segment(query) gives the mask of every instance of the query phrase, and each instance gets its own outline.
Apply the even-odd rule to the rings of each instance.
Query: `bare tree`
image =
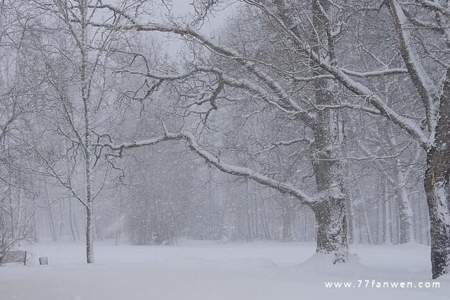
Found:
[[[30,117],[37,107],[36,102],[31,96],[31,91],[39,85],[30,79],[27,72],[27,57],[26,44],[29,16],[23,15],[19,5],[12,1],[1,1],[0,6],[0,129],[0,187],[3,191],[0,201],[0,259],[9,249],[14,247],[23,240],[31,240],[33,236],[34,217],[33,204],[37,194],[33,186],[33,179],[27,171],[33,163],[33,159],[29,158],[29,148],[27,142],[27,127],[31,119]]]
[[[330,89],[325,84],[329,79],[339,84],[355,96],[356,103],[322,103],[318,111],[344,109],[352,109],[382,116],[406,132],[411,138],[416,140],[427,153],[427,169],[425,173],[425,185],[431,225],[431,250],[433,275],[433,279],[447,273],[450,257],[448,244],[450,238],[448,200],[448,151],[447,143],[449,139],[448,94],[449,84],[448,59],[445,53],[448,44],[447,37],[447,29],[448,13],[445,7],[437,3],[421,2],[411,4],[395,0],[380,3],[378,7],[365,3],[358,5],[315,0],[311,2],[311,8],[302,10],[306,3],[301,1],[244,1],[244,3],[256,8],[268,19],[283,38],[287,40],[296,53],[307,58],[315,66],[313,76],[299,77],[291,72],[281,69],[269,63],[256,61],[232,49],[220,46],[192,29],[181,25],[144,24],[139,22],[122,10],[108,6],[103,7],[123,16],[127,23],[115,24],[91,24],[113,30],[130,30],[156,32],[168,32],[191,38],[219,55],[230,58],[243,67],[265,85],[263,89],[248,82],[227,77],[220,69],[209,70],[198,68],[190,72],[209,72],[217,75],[222,82],[216,91],[218,94],[225,85],[242,89],[285,112],[311,123],[311,114],[284,91],[283,86],[261,69],[266,67],[280,73],[285,77],[298,82],[313,82],[320,94]],[[352,36],[351,22],[378,12],[385,13],[384,7],[388,7],[391,18],[389,34],[395,34],[398,41],[396,52],[403,60],[402,66],[390,67],[388,63],[384,63],[383,69],[358,71],[345,68],[340,61],[347,58],[342,51],[337,52],[340,39]],[[370,86],[370,81],[388,76],[408,76],[409,82],[417,89],[417,97],[422,100],[421,108],[424,112],[424,123],[417,122],[413,118],[397,112],[394,106],[387,103],[382,95]],[[339,213],[322,214],[325,225],[327,219],[332,222],[327,226],[336,230],[329,237],[335,245],[339,244],[345,248],[344,227],[335,224],[343,224],[343,214]],[[424,31],[432,31],[435,36],[441,36],[440,50],[436,55],[430,52],[428,40],[420,34]],[[331,203],[336,207],[332,211],[342,211],[342,200],[331,200],[336,196],[341,199],[342,192],[332,179],[334,192],[327,188]],[[248,170],[245,176],[268,185],[270,181],[257,176]],[[424,66],[423,61],[425,56],[434,61],[435,70],[427,70]],[[160,80],[177,80],[180,76],[165,77],[142,74]],[[291,193],[304,200],[309,198],[300,195],[295,188]],[[429,73],[433,71],[444,76],[434,79]],[[336,138],[321,136],[326,143],[332,142]],[[323,201],[313,202],[316,208],[321,206]],[[330,164],[330,168],[339,168],[339,163]],[[315,36],[311,37],[309,28],[313,28]],[[334,128],[328,128],[337,132],[339,127],[334,124]],[[277,96],[267,96],[268,90]],[[430,19],[430,23],[423,21],[422,17]],[[369,50],[369,55],[377,56]],[[324,212],[331,212],[327,207]],[[332,134],[333,131],[321,133]],[[422,48],[419,52],[419,43]]]
[[[212,108],[206,112],[206,119],[212,110],[217,109],[216,100],[221,97],[224,87],[242,91],[259,100],[279,110],[288,116],[294,116],[312,129],[314,141],[310,144],[313,148],[314,163],[317,189],[319,201],[307,201],[297,193],[297,198],[311,207],[317,216],[318,224],[317,252],[335,255],[335,261],[345,261],[347,256],[347,245],[345,211],[345,197],[343,188],[342,169],[339,159],[342,133],[339,124],[335,124],[337,113],[332,113],[327,109],[314,109],[320,106],[333,105],[334,99],[332,90],[323,92],[323,85],[334,85],[327,79],[316,86],[315,102],[312,106],[315,113],[310,112],[299,103],[307,99],[297,99],[299,94],[293,95],[289,94],[281,84],[248,58],[243,57],[239,52],[213,43],[195,31],[177,26],[148,25],[141,25],[122,10],[108,6],[102,6],[124,16],[131,25],[91,24],[95,26],[109,28],[116,30],[129,30],[171,32],[179,35],[192,37],[211,50],[215,54],[226,57],[232,65],[236,64],[244,72],[248,72],[256,81],[239,80],[234,76],[228,75],[226,70],[215,67],[194,66],[192,70],[180,75],[160,75],[152,73],[149,70],[145,73],[133,72],[158,82],[178,82],[192,77],[213,76],[218,84],[210,89],[210,96],[193,104],[196,105],[211,103]],[[270,184],[265,180],[261,181],[251,175],[249,178],[287,193],[278,184],[276,180]],[[228,173],[235,175],[233,171]]]
[[[89,25],[93,21],[101,18],[92,4],[96,1],[82,0],[78,1],[43,1],[31,3],[31,7],[41,13],[39,19],[41,23],[37,28],[43,27],[49,30],[36,32],[36,47],[45,72],[46,92],[53,101],[54,105],[48,109],[46,118],[52,130],[45,134],[54,133],[60,138],[54,146],[48,144],[34,148],[48,175],[52,176],[66,191],[85,208],[85,221],[86,259],[87,263],[94,263],[94,232],[95,214],[94,200],[102,191],[109,173],[108,166],[102,165],[94,144],[99,137],[100,122],[112,105],[107,96],[107,77],[110,73],[107,69],[109,49],[113,40],[113,34]],[[56,113],[56,119],[48,115]],[[52,146],[60,147],[55,152]],[[42,42],[49,39],[52,43]],[[53,135],[48,139],[56,139]]]

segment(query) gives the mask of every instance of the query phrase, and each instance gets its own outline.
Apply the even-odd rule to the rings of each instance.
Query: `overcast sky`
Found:
[[[214,39],[225,25],[227,21],[233,14],[237,10],[240,2],[236,0],[223,0],[220,6],[216,7],[210,14],[203,24],[200,31],[204,34]],[[171,11],[173,17],[180,22],[192,20],[192,18],[194,11],[191,0],[172,0]],[[183,43],[179,38],[165,34],[161,39],[170,56],[174,59],[178,58],[178,53],[183,44]],[[164,19],[167,15],[167,10],[161,3],[159,8],[160,12],[160,17]]]

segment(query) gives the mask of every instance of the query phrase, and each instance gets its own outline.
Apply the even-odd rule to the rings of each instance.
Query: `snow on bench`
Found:
[[[0,258],[0,264],[11,263],[22,263],[25,265],[26,265],[27,255],[27,251],[21,250],[17,250],[13,251],[8,251],[1,257]]]

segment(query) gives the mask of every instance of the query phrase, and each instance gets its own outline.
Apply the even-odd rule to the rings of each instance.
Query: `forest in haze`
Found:
[[[47,243],[71,243],[83,246],[84,262],[93,263],[102,256],[96,253],[96,244],[176,246],[185,241],[216,241],[219,245],[247,242],[311,243],[326,267],[350,263],[361,245],[370,249],[396,249],[403,244],[427,249],[422,256],[427,263],[426,279],[440,279],[450,272],[450,6],[447,0],[125,0],[1,0],[0,5],[0,233],[0,263],[8,252]]]

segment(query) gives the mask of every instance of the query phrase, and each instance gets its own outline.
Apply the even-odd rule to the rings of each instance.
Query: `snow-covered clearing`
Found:
[[[357,280],[428,281],[430,276],[428,247],[418,245],[390,246],[355,246],[351,251],[358,253],[359,261],[345,265],[326,265],[316,258],[310,259],[314,251],[313,244],[293,243],[275,243],[261,242],[245,244],[224,244],[208,242],[194,242],[188,241],[175,246],[137,246],[96,244],[96,264],[84,265],[84,249],[82,245],[64,244],[41,244],[29,248],[33,253],[31,266],[9,265],[0,267],[0,300],[117,300],[152,299],[156,300],[175,299],[183,300],[244,299],[271,299],[275,300],[304,299],[361,299],[365,300],[376,299],[388,300],[393,299],[450,299],[450,279],[440,280],[442,286],[438,289],[366,288],[325,288],[324,281],[352,281],[357,285]],[[50,266],[39,266],[36,262],[37,256],[49,256]]]

